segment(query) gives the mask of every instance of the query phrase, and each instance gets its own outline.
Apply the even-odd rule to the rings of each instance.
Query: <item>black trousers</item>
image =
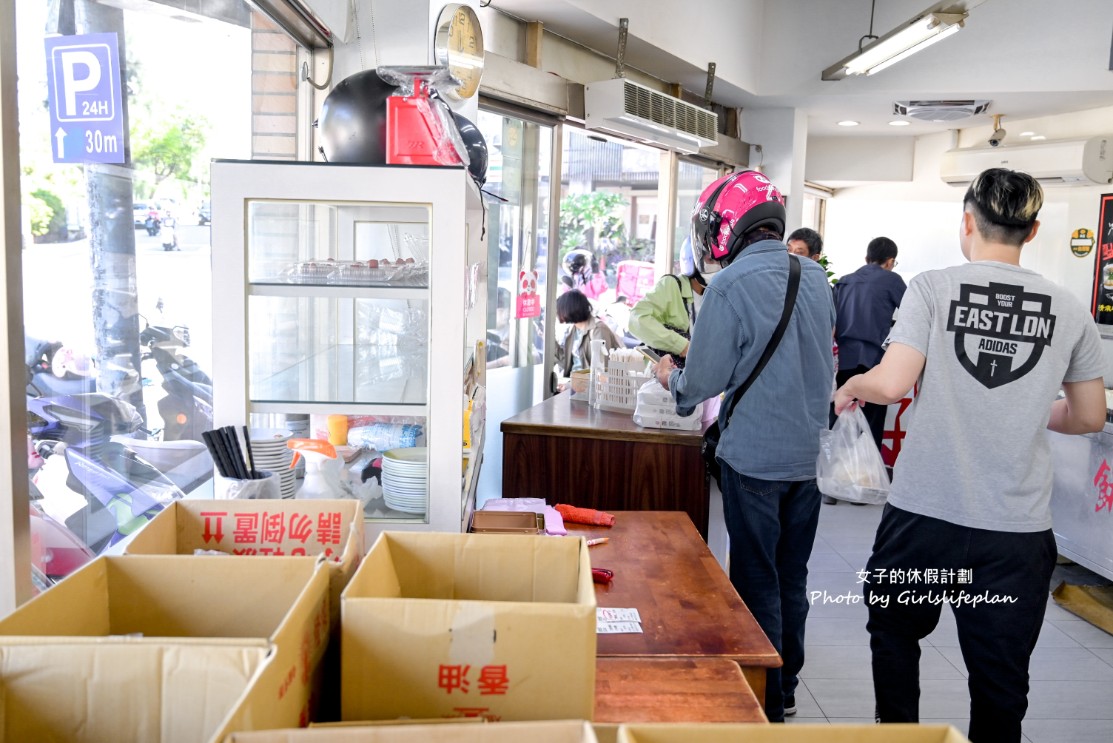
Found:
[[[968,686],[971,699],[969,738],[973,743],[1021,740],[1021,723],[1027,708],[1029,660],[1043,621],[1057,551],[1052,530],[1024,533],[991,531],[960,526],[886,505],[866,572],[865,597],[868,605],[873,677],[878,717],[881,722],[918,722],[920,640],[935,630],[944,603],[949,603],[955,616],[960,646],[969,675]],[[939,583],[928,581],[929,570],[938,576]]]
[[[861,410],[868,423],[879,452],[883,453],[882,443],[886,414],[889,406],[871,403],[866,403]],[[860,365],[854,368],[846,370],[840,369],[836,372],[836,384],[840,387],[846,383],[851,377],[867,372],[871,368]],[[834,408],[832,403],[829,424],[832,428],[837,417],[834,412]]]

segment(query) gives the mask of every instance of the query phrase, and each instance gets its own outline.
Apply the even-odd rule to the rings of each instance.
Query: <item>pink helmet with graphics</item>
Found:
[[[762,173],[746,169],[720,178],[705,188],[694,208],[692,216],[691,238],[692,248],[700,268],[703,272],[713,272],[718,266],[706,263],[711,260],[725,267],[741,253],[742,238],[756,228],[766,226],[783,236],[786,222],[786,214],[781,193]]]

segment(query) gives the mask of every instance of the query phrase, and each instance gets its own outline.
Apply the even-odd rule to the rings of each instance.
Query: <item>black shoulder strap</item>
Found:
[[[782,339],[794,307],[798,290],[801,270],[799,258],[792,254],[788,254],[789,260],[789,274],[784,306],[779,323],[759,360],[747,379],[734,394],[728,412],[728,421],[740,399],[753,383],[766,365]]]

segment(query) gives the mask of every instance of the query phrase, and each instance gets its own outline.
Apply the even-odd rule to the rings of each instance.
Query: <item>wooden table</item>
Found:
[[[764,704],[765,670],[782,666],[781,659],[696,530],[690,518],[684,512],[636,511],[615,511],[616,526],[609,528],[566,523],[570,535],[590,537],[607,536],[610,542],[590,548],[592,566],[613,569],[615,576],[611,585],[595,585],[598,607],[638,609],[643,633],[597,635],[597,657],[625,658],[650,657],[696,658],[711,657],[726,658],[737,662],[758,700]]]
[[[647,722],[767,722],[762,706],[746,681],[738,664],[728,658],[597,658],[594,723]]]
[[[583,402],[570,400],[570,392],[561,393],[501,423],[503,458],[502,497],[539,497],[551,504],[564,503],[604,510],[662,510],[687,512],[702,538],[707,539],[709,487],[700,451],[703,430],[689,431],[643,428],[633,423],[632,414],[598,410]]]

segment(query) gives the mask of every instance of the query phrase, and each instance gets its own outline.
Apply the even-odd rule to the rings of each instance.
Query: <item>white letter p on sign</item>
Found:
[[[87,51],[74,50],[60,53],[63,79],[62,86],[64,93],[66,116],[76,116],[76,95],[94,90],[100,82],[101,76],[101,69],[100,62],[94,54]],[[83,68],[84,76],[80,78],[76,76],[79,68]]]

